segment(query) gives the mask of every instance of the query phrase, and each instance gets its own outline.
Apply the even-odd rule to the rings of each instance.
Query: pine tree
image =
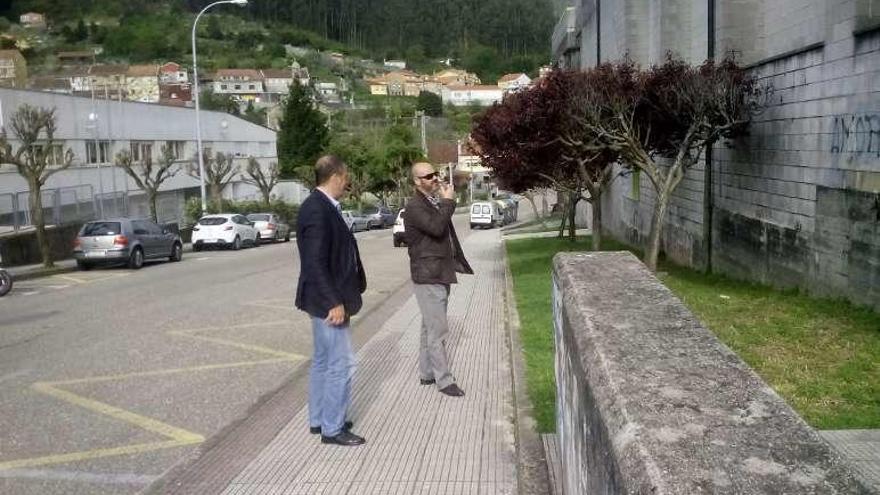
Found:
[[[327,146],[329,141],[329,132],[325,124],[326,119],[315,106],[307,89],[296,82],[290,86],[290,90],[285,102],[277,140],[277,154],[280,163],[282,175],[286,177],[295,177],[310,186],[314,186],[313,165]]]

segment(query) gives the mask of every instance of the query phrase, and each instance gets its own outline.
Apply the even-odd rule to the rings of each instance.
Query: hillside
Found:
[[[268,67],[284,65],[284,45],[306,46],[374,58],[404,58],[414,69],[429,70],[438,59],[453,58],[464,68],[477,73],[485,81],[494,81],[502,73],[518,71],[531,72],[548,60],[548,41],[553,22],[550,0],[345,0],[258,0],[243,8],[232,6],[217,7],[200,24],[200,52],[209,67]],[[14,21],[21,12],[34,11],[47,13],[52,30],[61,35],[64,50],[92,44],[104,46],[103,58],[142,62],[176,59],[183,60],[189,53],[189,36],[193,15],[206,1],[184,0],[14,0],[4,8],[0,2],[0,14]]]

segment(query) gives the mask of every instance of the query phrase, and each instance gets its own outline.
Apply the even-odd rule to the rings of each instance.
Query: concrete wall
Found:
[[[555,257],[553,293],[556,350],[557,422],[564,490],[567,495],[608,494],[689,494],[708,493],[720,495],[795,494],[869,494],[835,453],[756,373],[711,333],[630,253],[565,253]]]
[[[733,54],[762,81],[776,88],[770,107],[755,119],[749,136],[732,143],[721,143],[714,149],[710,178],[703,163],[690,171],[675,193],[665,224],[662,245],[665,254],[678,262],[701,268],[711,264],[712,270],[741,278],[806,289],[816,294],[847,297],[856,302],[880,308],[880,0],[716,0],[715,55]],[[709,55],[708,9],[706,0],[599,0],[602,61],[620,60],[626,53],[642,66],[661,61],[668,49],[697,64]],[[644,176],[636,187],[632,176],[617,179],[605,199],[603,217],[613,235],[641,245],[649,233],[654,191]],[[582,18],[583,66],[595,63],[596,20],[588,14]],[[710,184],[710,210],[705,202],[707,178]],[[712,216],[711,229],[704,227],[706,211]]]

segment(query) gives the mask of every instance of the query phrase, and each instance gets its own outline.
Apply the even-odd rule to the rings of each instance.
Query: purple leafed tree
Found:
[[[575,108],[570,105],[572,95],[580,91],[579,86],[587,82],[577,73],[556,70],[530,89],[508,95],[503,102],[492,107],[476,120],[471,134],[484,165],[492,170],[492,176],[510,190],[520,192],[550,187],[562,192],[569,198],[560,234],[568,223],[570,239],[574,239],[575,233],[574,217],[577,203],[582,199],[592,203],[594,216],[593,231],[593,247],[598,250],[601,240],[601,194],[611,179],[610,171],[614,153],[606,148],[583,146],[581,137],[585,130]]]

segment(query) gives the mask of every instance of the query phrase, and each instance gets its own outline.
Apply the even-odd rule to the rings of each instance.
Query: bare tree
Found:
[[[19,107],[10,120],[12,132],[19,142],[19,147],[15,152],[8,140],[5,129],[0,134],[0,164],[8,163],[14,165],[21,176],[27,181],[29,189],[29,208],[31,219],[35,229],[44,267],[49,268],[54,266],[45,228],[45,221],[42,202],[42,188],[50,177],[56,173],[68,168],[73,163],[74,155],[70,149],[65,150],[54,142],[56,128],[55,109],[47,109],[24,104]]]
[[[263,196],[263,201],[266,206],[269,206],[271,192],[278,183],[280,174],[280,169],[276,161],[269,164],[268,171],[264,171],[256,159],[250,156],[244,175],[243,173],[241,176],[242,181],[258,188]]]
[[[150,214],[153,221],[158,222],[157,207],[157,197],[162,183],[176,175],[180,168],[173,170],[176,159],[173,149],[167,145],[162,146],[158,163],[155,167],[151,156],[145,155],[141,161],[133,161],[130,152],[124,151],[117,154],[115,159],[116,165],[124,170],[135,182],[138,187],[147,194],[150,210]]]
[[[215,208],[220,208],[222,204],[222,193],[225,188],[235,177],[239,170],[233,161],[233,157],[229,154],[217,152],[213,158],[206,154],[203,157],[205,175],[204,179],[209,189],[210,201]],[[188,171],[189,175],[199,180],[200,176],[197,155],[190,164]]]
[[[731,60],[725,60],[717,64],[709,60],[698,68],[670,56],[663,64],[641,72],[630,61],[613,66],[606,64],[590,71],[614,73],[608,80],[615,82],[602,88],[593,87],[595,91],[605,91],[604,97],[592,99],[592,111],[585,113],[583,124],[595,138],[595,143],[619,154],[625,165],[645,172],[657,193],[651,229],[645,254],[645,264],[656,271],[663,222],[673,193],[689,169],[699,162],[702,152],[720,139],[732,138],[745,132],[753,115],[763,109],[772,88],[758,85],[753,77]]]

